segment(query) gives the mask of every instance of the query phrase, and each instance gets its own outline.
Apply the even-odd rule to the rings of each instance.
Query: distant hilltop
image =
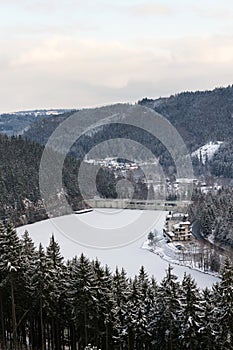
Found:
[[[35,121],[41,121],[45,119],[50,118],[54,116],[67,115],[78,110],[70,109],[35,109],[37,110],[18,111],[10,113],[4,113],[0,114],[0,133],[5,134],[9,136],[22,134],[28,130]]]
[[[57,115],[73,111],[77,111],[77,109],[35,109],[35,110],[17,111],[18,112],[6,113],[0,114],[0,116],[4,116],[13,115],[22,116],[29,115],[37,117],[38,116],[44,116]]]

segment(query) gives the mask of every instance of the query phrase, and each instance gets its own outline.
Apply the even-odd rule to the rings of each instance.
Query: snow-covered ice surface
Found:
[[[168,266],[168,262],[164,260],[159,256],[142,247],[147,238],[148,232],[153,228],[160,232],[163,228],[165,219],[167,212],[162,211],[138,210],[124,210],[103,209],[80,215],[74,214],[42,221],[17,228],[18,235],[22,235],[27,229],[36,245],[42,244],[47,247],[51,236],[53,233],[61,248],[61,252],[65,259],[70,259],[83,253],[91,259],[98,258],[104,266],[105,263],[114,271],[116,267],[124,267],[130,277],[138,273],[141,266],[144,266],[149,275],[154,275],[158,283],[165,275],[165,271]],[[216,277],[193,270],[187,267],[171,264],[174,268],[174,272],[181,280],[185,272],[191,274],[195,279],[200,288],[211,287],[213,283],[217,281]],[[103,243],[104,237],[108,243],[112,240],[116,243],[117,239],[115,232],[119,230],[123,234],[127,233],[127,238],[129,243],[117,248],[111,249],[101,249],[83,245],[77,242],[89,242],[92,236],[92,243],[98,245]],[[96,233],[101,236],[98,240]],[[133,241],[136,236],[139,239]],[[117,230],[113,230],[114,226]],[[76,234],[77,239],[74,238]],[[141,217],[143,220],[138,219]],[[122,237],[120,238],[123,243]],[[154,223],[152,228],[152,222]]]
[[[199,159],[200,161],[200,153],[202,158],[202,160],[204,164],[207,158],[210,159],[208,160],[212,159],[213,155],[216,153],[223,142],[221,141],[217,141],[215,142],[210,142],[202,146],[192,153],[192,156],[197,156]]]

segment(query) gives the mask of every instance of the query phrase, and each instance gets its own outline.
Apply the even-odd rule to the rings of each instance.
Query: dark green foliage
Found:
[[[103,350],[139,350],[190,349],[194,350],[205,349],[209,350],[232,349],[233,333],[233,269],[230,261],[226,260],[220,282],[213,286],[212,290],[199,291],[194,281],[189,275],[185,275],[181,284],[170,268],[159,286],[153,278],[149,278],[143,267],[133,279],[128,279],[124,270],[111,273],[107,267],[103,268],[98,260],[91,261],[83,255],[65,263],[60,252],[60,248],[53,235],[46,250],[40,245],[37,251],[26,231],[21,241],[10,224],[5,227],[1,224],[0,229],[0,348],[4,350],[10,348],[15,350],[22,349],[49,349],[62,350],[66,347],[73,350],[84,349],[90,343]]]
[[[192,220],[198,220],[200,224],[201,228],[201,232],[205,237],[213,233],[216,241],[221,244],[228,246],[233,247],[233,188],[223,188],[216,192],[212,192],[205,194],[198,191],[194,192],[193,197],[193,204],[189,208],[189,212]]]
[[[8,113],[0,114],[0,133],[2,133],[6,134],[10,136],[14,134],[18,134],[22,133],[26,129],[36,121],[34,120],[40,120],[47,117],[45,110],[44,113],[41,111],[40,115],[36,115],[35,111],[30,113],[25,112],[17,114],[13,113]]]
[[[216,176],[222,176],[226,178],[233,178],[233,140],[230,141],[232,142],[222,144],[219,149],[217,153],[213,156],[213,159],[209,162],[211,173]]]
[[[155,234],[151,231],[150,231],[147,238],[148,238],[149,242],[149,245],[152,246],[154,242],[155,236]]]
[[[104,142],[104,141],[118,138],[137,141],[138,143],[143,145],[149,149],[155,156],[159,158],[159,162],[163,167],[165,172],[169,173],[169,171],[173,173],[175,172],[175,165],[169,153],[161,142],[143,129],[131,125],[116,123],[108,124],[100,128],[98,127],[94,130],[93,130],[91,135],[88,133],[82,135],[71,147],[69,154],[75,158],[79,159],[83,159],[88,152],[94,147]],[[24,135],[24,137],[37,142],[41,144],[45,144],[57,126],[65,120],[68,116],[59,116],[44,120],[34,124]],[[116,142],[111,145],[108,143],[103,153],[106,157],[115,155],[116,157],[120,153],[124,154],[124,146],[119,143],[116,151]],[[137,154],[139,158],[144,159],[145,155],[143,152],[139,156],[137,148]],[[132,154],[135,154],[135,150],[132,143]],[[128,161],[135,161],[135,159],[131,159]]]
[[[193,158],[193,165],[196,176],[210,173],[217,176],[222,176],[226,178],[233,178],[233,147],[232,116],[233,94],[233,85],[226,88],[217,88],[212,91],[208,91],[186,92],[175,95],[168,98],[162,98],[155,100],[145,98],[137,103],[151,108],[160,113],[170,121],[177,129],[183,138],[188,148],[191,152],[211,141],[226,141],[216,153],[213,158],[209,160],[196,157]]]
[[[181,312],[180,321],[181,333],[180,340],[183,348],[189,349],[193,349],[198,348],[199,340],[199,333],[201,322],[201,317],[200,317],[202,313],[201,300],[199,293],[194,280],[192,279],[190,275],[185,275],[182,282],[181,291]]]
[[[160,289],[158,293],[157,310],[157,316],[156,314],[157,322],[156,329],[159,342],[159,349],[164,349],[179,348],[179,338],[178,336],[180,328],[179,313],[180,315],[180,300],[181,294],[180,285],[177,280],[177,276],[173,275],[171,266],[169,266],[165,277],[162,281]]]
[[[232,265],[229,259],[226,259],[224,267],[222,272],[221,279],[220,283],[214,288],[214,292],[215,302],[217,303],[218,307],[214,310],[216,319],[219,321],[218,326],[216,330],[216,339],[221,345],[220,349],[233,349],[233,272]]]
[[[26,131],[24,133],[24,138],[30,139],[40,144],[45,145],[49,137],[59,124],[65,120],[67,118],[75,112],[73,111],[70,112],[62,113],[58,115],[53,115],[46,118],[40,118],[35,121],[31,124],[30,128]],[[43,130],[43,132],[40,131]]]
[[[0,220],[10,219],[16,225],[30,223],[47,218],[47,214],[42,202],[39,187],[39,172],[40,162],[44,147],[31,141],[22,139],[22,137],[13,137],[9,138],[4,135],[0,135],[0,157],[1,161],[0,168]],[[73,210],[83,207],[82,198],[79,190],[78,181],[78,174],[80,163],[81,162],[71,157],[67,156],[64,162],[63,169],[63,180],[66,197]],[[105,197],[115,197],[115,179],[112,173],[106,169],[101,169],[101,175],[97,180],[97,186],[99,191],[99,195]],[[57,196],[58,193],[64,193],[63,189],[55,188],[54,193],[56,194],[55,198],[51,198],[51,201],[54,205],[54,211],[56,216],[63,212],[63,201],[66,199]],[[87,164],[87,176],[94,171],[93,165]],[[51,158],[59,155],[51,150]],[[92,196],[96,193],[90,193]]]
[[[153,109],[161,114],[169,120],[177,129],[183,138],[190,152],[194,151],[199,147],[211,141],[226,141],[227,143],[221,146],[213,160],[199,159],[194,156],[193,163],[196,175],[205,174],[209,172],[218,176],[221,175],[232,178],[233,174],[232,161],[232,141],[233,143],[232,123],[233,85],[226,88],[217,88],[212,91],[208,91],[184,92],[167,98],[151,99],[144,98],[137,103]],[[118,123],[120,124],[110,124],[97,128],[91,132],[82,135],[72,146],[69,153],[76,158],[81,159],[95,146],[107,140],[119,138],[130,139],[138,142],[148,148],[155,156],[159,158],[159,162],[168,176],[176,173],[174,163],[169,153],[161,142],[144,130],[132,126]],[[73,113],[72,112],[43,119],[36,122],[24,133],[24,137],[45,145],[55,128]],[[106,156],[114,155],[114,145],[111,150],[109,144],[105,149]],[[140,157],[144,158],[143,151]]]
[[[217,88],[212,91],[206,91],[186,92],[175,95],[168,98],[162,98],[155,100],[142,99],[139,104],[149,107],[160,113],[165,117],[177,128],[190,150],[194,150],[210,141],[227,141],[232,140],[232,115],[233,93],[233,86],[229,86],[226,88]]]
[[[97,175],[96,180],[97,191],[102,194],[105,198],[115,198],[117,197],[116,188],[116,181],[113,173],[108,170],[105,170],[101,168],[100,169]]]

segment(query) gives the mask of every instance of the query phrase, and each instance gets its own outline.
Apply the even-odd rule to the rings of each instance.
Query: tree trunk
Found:
[[[74,325],[71,325],[70,328],[70,336],[71,346],[71,350],[76,350],[77,346],[76,348],[76,340],[75,329]]]
[[[109,343],[108,340],[108,336],[109,338],[108,333],[108,323],[106,323],[106,340],[105,349],[108,350],[109,350],[108,343]]]
[[[40,320],[41,336],[41,350],[45,350],[44,337],[44,331],[43,316],[42,298],[40,296]]]
[[[13,346],[14,350],[18,350],[17,341],[17,327],[16,314],[15,307],[14,290],[14,285],[12,275],[11,278],[11,301],[12,315],[12,319],[13,337]]]
[[[6,345],[5,328],[4,318],[3,311],[3,307],[2,296],[0,293],[0,310],[1,326],[1,338],[2,338],[1,342],[1,346],[2,350],[6,350]]]
[[[85,329],[84,327],[85,333],[85,345],[86,347],[88,343],[88,339],[87,324],[87,318],[86,305],[84,305],[84,325]]]

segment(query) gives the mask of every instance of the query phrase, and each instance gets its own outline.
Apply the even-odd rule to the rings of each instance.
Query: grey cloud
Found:
[[[160,46],[161,50],[149,51],[145,48],[128,47],[121,44],[92,42],[87,41],[67,40],[62,37],[40,43],[33,48],[29,44],[29,50],[22,50],[20,45],[11,47],[11,65],[1,69],[1,92],[0,111],[19,109],[51,107],[74,107],[100,105],[115,102],[135,101],[145,96],[152,97],[157,97],[174,93],[184,90],[204,89],[232,83],[233,70],[232,66],[233,50],[231,44],[233,38],[216,36],[203,40],[199,38],[186,38],[159,43],[151,42],[151,47]],[[8,48],[4,50],[9,55]],[[1,62],[6,65],[6,59]]]

